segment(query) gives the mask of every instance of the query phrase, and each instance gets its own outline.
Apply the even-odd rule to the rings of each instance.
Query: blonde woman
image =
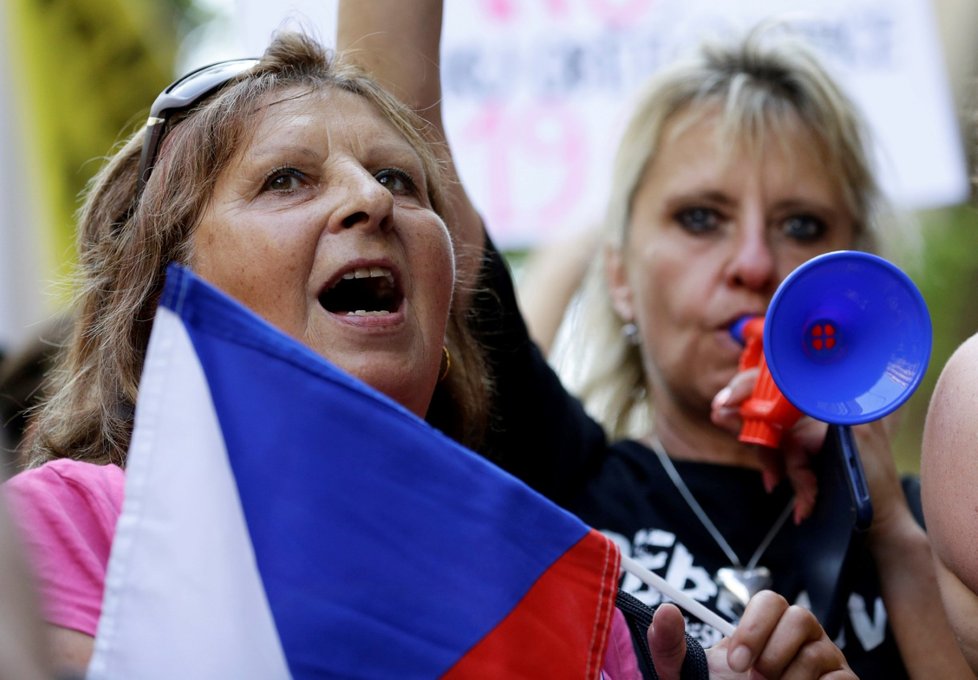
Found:
[[[937,594],[930,544],[914,511],[920,495],[914,479],[901,484],[882,422],[855,428],[876,514],[869,531],[851,536],[846,554],[821,554],[808,540],[817,496],[807,458],[823,444],[825,426],[806,418],[784,437],[779,454],[762,459],[756,447],[738,442],[738,406],[750,393],[753,375],[736,375],[741,348],[729,332],[742,315],[763,315],[776,288],[789,273],[813,256],[839,249],[874,250],[878,242],[900,237],[884,230],[886,211],[872,170],[866,130],[854,105],[807,48],[782,31],[767,26],[725,43],[706,44],[693,56],[658,73],[641,96],[620,143],[603,231],[606,252],[591,272],[556,354],[564,379],[615,440],[610,456],[570,507],[586,521],[616,537],[623,550],[710,606],[735,617],[754,590],[769,587],[793,602],[808,603],[811,585],[800,566],[826,559],[843,561],[836,585],[842,612],[840,625],[829,629],[860,678],[963,677],[967,674]],[[650,603],[659,596],[627,580],[622,587]],[[695,624],[701,642],[708,646],[717,636],[711,626]],[[817,532],[848,532],[852,527],[820,526]]]

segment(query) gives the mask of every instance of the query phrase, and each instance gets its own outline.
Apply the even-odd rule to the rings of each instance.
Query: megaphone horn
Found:
[[[763,327],[763,348],[768,368],[777,387],[794,406],[807,415],[831,424],[852,425],[875,421],[897,409],[915,392],[926,371],[932,347],[932,327],[926,304],[916,286],[906,274],[884,258],[858,251],[836,251],[813,258],[793,271],[779,286],[768,308]]]

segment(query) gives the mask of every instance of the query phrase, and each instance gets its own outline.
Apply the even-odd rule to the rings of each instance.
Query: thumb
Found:
[[[682,665],[686,655],[685,620],[680,610],[675,605],[666,603],[659,606],[654,612],[652,622],[647,633],[649,647],[656,672],[661,680],[679,680]]]

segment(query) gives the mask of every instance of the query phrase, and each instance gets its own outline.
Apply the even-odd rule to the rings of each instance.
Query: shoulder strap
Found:
[[[654,610],[629,594],[619,590],[617,594],[616,605],[624,616],[630,630],[639,668],[645,680],[659,680],[647,642],[647,631],[651,623]],[[708,680],[710,674],[704,649],[696,640],[686,634],[687,652],[680,673],[681,680]]]

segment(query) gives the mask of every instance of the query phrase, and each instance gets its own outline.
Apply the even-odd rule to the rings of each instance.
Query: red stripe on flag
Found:
[[[593,529],[545,571],[512,611],[445,674],[445,678],[577,678],[595,680],[601,667],[611,623],[619,576],[620,557],[614,543]]]

